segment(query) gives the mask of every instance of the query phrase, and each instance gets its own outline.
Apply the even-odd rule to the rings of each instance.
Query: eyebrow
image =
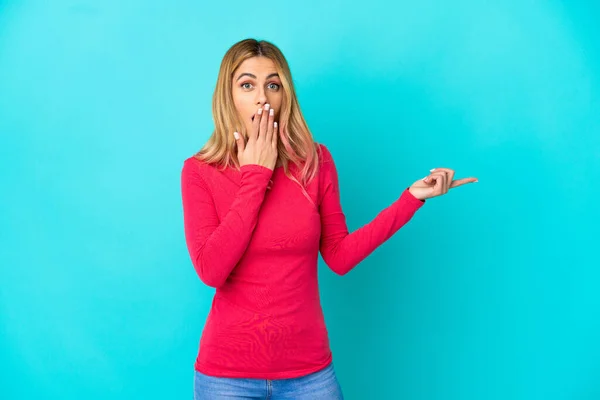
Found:
[[[254,75],[250,73],[242,73],[241,76],[240,74],[236,80],[237,81],[243,77],[244,76],[248,76],[254,79],[256,79],[258,78]],[[279,77],[278,73],[272,73],[265,78],[268,79],[272,77]]]

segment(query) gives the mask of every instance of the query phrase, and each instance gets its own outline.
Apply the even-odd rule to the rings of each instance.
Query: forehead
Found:
[[[233,75],[237,77],[237,76],[243,73],[251,73],[259,78],[263,78],[273,73],[277,72],[275,63],[271,59],[264,57],[252,57],[242,62]]]

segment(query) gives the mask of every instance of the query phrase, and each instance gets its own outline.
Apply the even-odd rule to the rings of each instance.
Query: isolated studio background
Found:
[[[280,47],[290,63],[301,106],[316,140],[327,144],[338,164],[342,203],[351,231],[368,222],[410,184],[440,165],[455,168],[457,177],[476,176],[480,181],[430,201],[412,221],[348,275],[337,276],[320,261],[321,296],[338,375],[347,399],[473,400],[478,399],[600,399],[600,278],[598,257],[600,128],[600,7],[598,2],[440,1],[301,2],[253,3],[232,0],[225,5],[195,1],[78,1],[22,2],[0,1],[0,165],[2,170],[0,280],[0,395],[4,399],[189,399],[193,380],[193,362],[213,291],[199,281],[185,248],[179,180],[183,160],[197,151],[212,132],[211,99],[221,58],[231,44],[248,37],[268,40]]]

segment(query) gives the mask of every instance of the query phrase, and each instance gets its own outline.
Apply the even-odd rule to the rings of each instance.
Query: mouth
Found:
[[[256,116],[256,114],[252,115],[250,119],[251,119],[252,123],[253,122]]]

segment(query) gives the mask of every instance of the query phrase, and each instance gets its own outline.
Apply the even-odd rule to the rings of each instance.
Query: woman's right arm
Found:
[[[267,186],[272,176],[273,170],[261,165],[251,164],[241,166],[241,185],[228,211],[220,222],[210,191],[193,160],[187,160],[182,169],[181,182],[185,235],[188,250],[194,267],[202,282],[209,286],[217,288],[225,283],[229,275],[244,254],[256,225],[259,211],[265,196]]]

